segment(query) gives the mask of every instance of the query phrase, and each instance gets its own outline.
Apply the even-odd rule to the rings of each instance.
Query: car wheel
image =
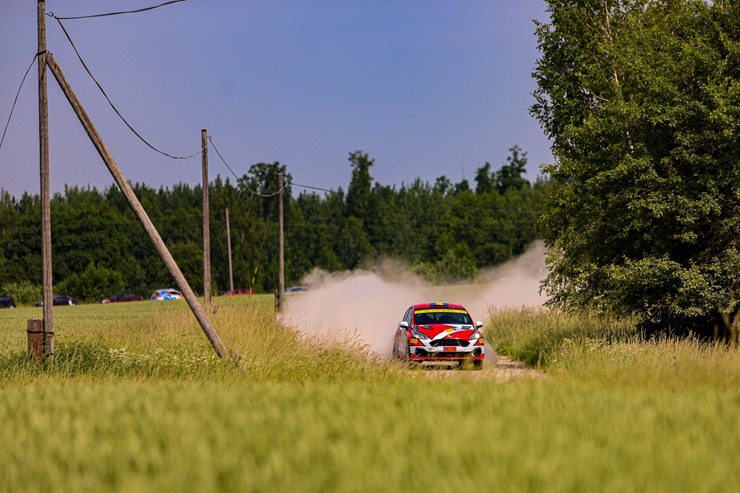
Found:
[[[407,340],[401,359],[408,367],[412,369],[418,368],[422,365],[416,361],[411,359],[410,354],[410,347]]]
[[[408,343],[404,344],[402,343],[401,347],[396,346],[394,355],[396,359],[400,362],[405,364],[409,364],[410,366],[414,366],[414,362],[410,359],[410,348],[408,347]],[[402,341],[406,342],[405,339]]]
[[[467,358],[459,362],[459,370],[472,370],[477,371],[482,370],[483,366],[483,360],[474,360],[471,358]]]

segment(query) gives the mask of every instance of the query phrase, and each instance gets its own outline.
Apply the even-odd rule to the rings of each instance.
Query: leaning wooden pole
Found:
[[[202,327],[203,331],[220,358],[227,356],[228,352],[195,295],[147,214],[107,148],[63,74],[52,54],[48,52],[47,61],[48,65],[88,135],[126,198],[152,241],[157,251],[182,292],[193,313]]]

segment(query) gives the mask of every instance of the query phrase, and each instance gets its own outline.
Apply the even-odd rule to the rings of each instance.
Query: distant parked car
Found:
[[[285,294],[288,295],[299,294],[311,291],[308,287],[300,286],[293,286],[295,287],[290,287],[286,289],[285,290]]]
[[[0,297],[0,308],[16,308],[16,304],[14,299],[11,296],[5,295],[1,296]]]
[[[78,305],[79,303],[78,299],[71,296],[65,295],[58,295],[53,297],[53,306],[65,306],[70,305],[68,306]],[[43,300],[35,302],[34,306],[38,307],[43,306]]]
[[[102,299],[101,303],[132,302],[133,301],[142,301],[144,298],[140,295],[135,294],[131,293],[119,293],[111,296],[107,298]]]
[[[254,295],[254,293],[252,289],[240,288],[238,289],[234,289],[226,292],[223,296],[227,297],[238,296],[249,296]]]
[[[150,299],[155,301],[172,300],[184,299],[184,295],[177,290],[169,288],[165,289],[160,289],[156,291],[151,295]]]

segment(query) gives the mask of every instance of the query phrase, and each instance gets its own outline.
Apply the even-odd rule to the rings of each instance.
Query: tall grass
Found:
[[[734,492],[740,487],[735,458],[740,451],[737,436],[739,392],[701,386],[688,393],[665,389],[611,388],[573,380],[544,379],[502,383],[474,380],[451,383],[416,378],[392,384],[354,381],[337,382],[227,383],[159,381],[82,384],[78,382],[14,386],[0,390],[0,442],[0,491],[186,491],[209,492],[291,491],[314,492],[334,491],[363,492],[500,490],[564,492],[581,491]]]
[[[550,311],[543,308],[522,308],[518,310],[505,310],[491,309],[488,314],[489,320],[485,330],[485,337],[499,353],[533,366],[545,368],[558,356],[560,348],[564,341],[586,341],[595,338],[606,340],[620,339],[635,333],[633,321],[628,319],[614,319],[591,313],[582,313],[577,315]]]
[[[53,364],[44,365],[28,362],[26,356],[26,318],[41,317],[41,309],[25,308],[4,311],[0,320],[0,383],[25,383],[37,380],[70,379],[95,380],[104,378],[143,379],[168,379],[215,382],[329,380],[338,379],[384,379],[392,374],[388,367],[373,360],[364,346],[349,341],[344,346],[326,341],[302,339],[295,331],[274,320],[272,296],[255,296],[245,300],[216,299],[217,309],[211,310],[210,319],[227,347],[241,356],[240,365],[234,365],[231,359],[219,360],[185,302],[145,302],[108,305],[83,305],[75,307],[61,307],[54,312],[55,355]]]
[[[692,339],[654,338],[646,340],[636,335],[613,341],[598,338],[579,342],[569,339],[564,340],[557,355],[550,361],[550,370],[568,375],[572,378],[597,380],[605,385],[683,387],[709,386],[717,388],[740,389],[740,351],[723,343],[709,343]]]
[[[301,339],[292,329],[275,322],[271,297],[218,301],[211,318],[227,347],[243,354],[241,365],[218,359],[184,303],[172,302],[66,307],[55,310],[56,360],[46,368],[25,361],[25,319],[40,315],[40,309],[21,308],[0,313],[0,492],[185,491],[212,492],[291,491],[324,492],[493,490],[567,492],[579,491],[732,492],[740,490],[736,459],[740,454],[740,363],[737,350],[685,340],[641,340],[626,321],[602,320],[593,315],[563,316],[541,311],[491,312],[485,336],[503,353],[538,365],[549,378],[496,380],[494,371],[455,373],[460,379],[434,378],[435,372],[404,371],[376,359],[360,345]]]
[[[570,378],[596,380],[606,384],[636,385],[643,386],[653,383],[660,385],[709,385],[736,387],[740,384],[740,351],[721,342],[712,343],[689,338],[652,337],[646,339],[635,330],[633,320],[608,318],[591,313],[563,314],[540,309],[524,309],[517,311],[491,311],[486,336],[498,352],[554,374],[566,375]]]

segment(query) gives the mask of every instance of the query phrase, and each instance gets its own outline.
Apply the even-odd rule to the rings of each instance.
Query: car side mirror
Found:
[[[406,329],[410,326],[409,325],[408,322],[404,321],[402,321],[399,325],[399,327]]]
[[[479,328],[483,327],[483,322],[481,321],[477,321],[475,324],[476,328],[481,329]]]

